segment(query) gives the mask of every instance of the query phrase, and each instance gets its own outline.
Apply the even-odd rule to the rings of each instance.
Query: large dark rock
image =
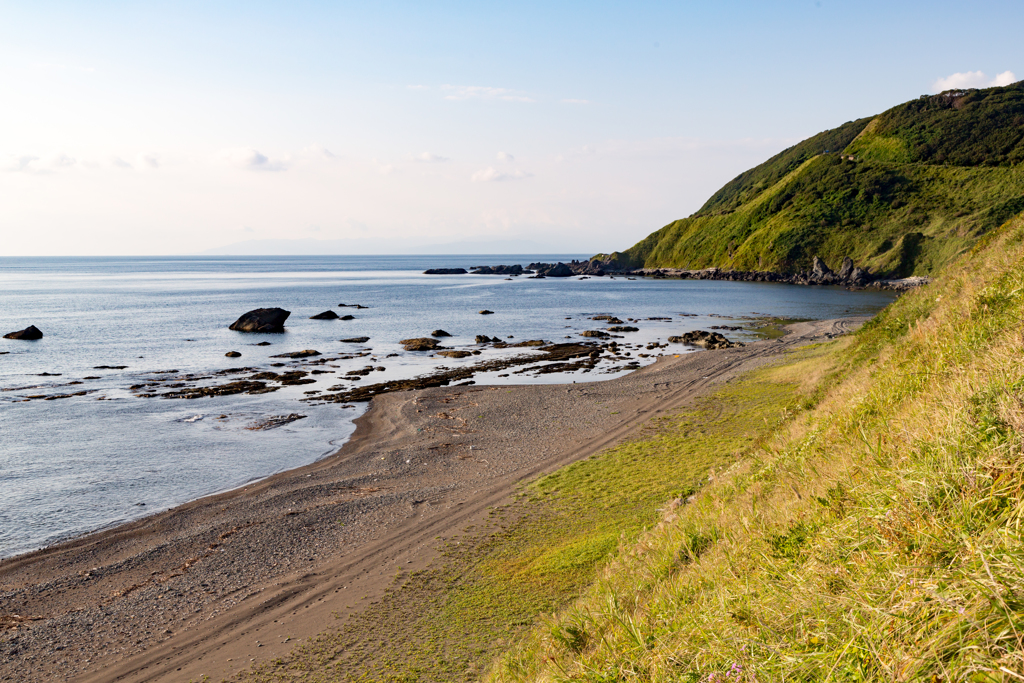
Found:
[[[810,283],[825,284],[829,284],[837,281],[837,275],[816,255],[813,259],[813,267],[809,279]]]
[[[451,337],[452,335],[446,331],[442,329],[439,329],[432,331],[431,336],[440,338],[441,337]]]
[[[530,264],[529,268],[533,269],[538,275],[549,277],[569,277],[574,274],[572,269],[564,263],[559,262],[555,264],[538,263]]]
[[[250,332],[279,333],[284,331],[284,323],[290,315],[290,312],[280,308],[264,308],[253,310],[245,313],[228,328],[235,331]]]
[[[852,271],[849,279],[851,283],[858,285],[862,285],[871,280],[871,274],[866,270],[856,266]]]
[[[338,314],[332,310],[327,310],[325,311],[310,317],[310,319],[315,320],[334,320],[339,318]]]
[[[855,266],[851,258],[848,256],[844,257],[842,265],[838,273],[839,279],[843,281],[849,281],[854,270]]]
[[[701,330],[695,330],[684,334],[680,336],[672,336],[668,338],[668,342],[687,344],[702,347],[711,350],[720,349],[724,349],[744,346],[739,342],[731,342],[720,333]]]
[[[463,268],[432,268],[424,271],[424,274],[435,275],[448,275],[467,274],[467,270]]]
[[[33,325],[21,330],[4,335],[4,339],[23,340],[37,340],[43,338],[43,333]]]
[[[593,259],[589,261],[583,261],[573,260],[567,265],[575,275],[600,276],[605,275],[605,270],[601,261],[597,259]]]

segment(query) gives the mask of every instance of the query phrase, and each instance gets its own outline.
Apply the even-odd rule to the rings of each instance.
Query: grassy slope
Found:
[[[1024,90],[1024,84],[922,99],[898,106],[866,123],[863,119],[813,137],[734,179],[713,196],[697,214],[671,223],[618,256],[633,266],[702,268],[714,266],[744,270],[800,271],[808,269],[815,254],[836,268],[846,255],[875,271],[894,275],[933,274],[982,235],[1024,208]],[[847,146],[842,155],[819,153],[840,142]],[[856,155],[857,162],[846,161],[847,155]]]
[[[850,680],[1010,681],[1024,676],[1024,364],[1020,363],[1024,331],[1024,218],[1019,217],[987,237],[930,286],[904,296],[831,355],[838,364],[818,405],[706,487],[694,503],[667,514],[662,523],[605,567],[586,595],[536,629],[493,667],[492,681],[693,681]]]
[[[657,523],[666,500],[690,495],[704,486],[709,472],[728,467],[771,433],[807,400],[814,374],[802,365],[798,370],[769,368],[727,385],[692,408],[654,421],[634,440],[567,467],[524,487],[514,504],[495,510],[489,524],[446,546],[443,559],[424,571],[396,576],[395,585],[380,602],[359,613],[343,626],[302,644],[289,655],[238,677],[246,681],[477,681],[492,660],[542,615],[563,607],[591,583],[596,569],[622,545],[629,548],[645,528]],[[810,364],[822,364],[821,351],[810,351]]]

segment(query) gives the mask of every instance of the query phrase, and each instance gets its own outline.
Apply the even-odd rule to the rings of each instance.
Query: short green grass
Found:
[[[660,524],[603,566],[584,595],[525,635],[488,672],[491,681],[857,681],[1015,681],[1024,679],[1024,245],[1024,218],[1019,217],[985,239],[930,286],[906,295],[863,328],[851,345],[830,351],[835,369],[805,380],[817,388],[805,411],[706,486],[693,503],[668,513]],[[789,373],[809,374],[795,364]]]
[[[511,504],[493,510],[489,524],[446,544],[442,558],[425,571],[397,576],[394,586],[380,602],[353,616],[344,626],[319,635],[282,658],[238,677],[247,681],[478,681],[491,661],[542,616],[557,611],[590,585],[597,569],[623,548],[631,548],[642,531],[658,523],[666,509],[702,490],[719,470],[727,469],[788,420],[809,398],[808,370],[828,361],[820,346],[790,357],[791,364],[762,370],[724,385],[693,407],[650,422],[636,438],[522,486]],[[703,547],[697,537],[694,553]]]

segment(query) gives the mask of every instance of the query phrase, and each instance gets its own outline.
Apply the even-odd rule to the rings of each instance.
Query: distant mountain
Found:
[[[579,253],[579,245],[542,243],[530,240],[500,240],[451,242],[434,244],[410,242],[398,240],[362,239],[347,239],[325,240],[305,238],[301,239],[256,239],[237,242],[200,252],[201,255],[237,255],[241,256],[260,255],[405,255],[409,254],[442,255],[447,254],[460,255],[540,254],[561,253]]]
[[[979,237],[1024,209],[1024,81],[1006,87],[949,91],[907,102],[879,115],[847,123],[803,141],[732,180],[712,196],[697,213],[663,227],[624,252],[609,255],[624,265],[635,267],[704,268],[714,266],[738,270],[768,270],[787,273],[809,270],[815,255],[837,268],[845,255],[876,273],[900,276],[932,274],[952,258],[970,247]]]

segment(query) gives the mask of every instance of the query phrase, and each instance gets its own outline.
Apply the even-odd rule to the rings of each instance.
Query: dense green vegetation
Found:
[[[805,681],[1017,681],[1024,675],[1024,366],[1020,362],[1024,313],[1024,217],[987,235],[933,284],[902,297],[852,338],[827,347],[835,369],[823,378],[818,403],[705,488],[691,505],[667,513],[660,525],[620,551],[582,598],[542,623],[495,665],[490,678],[495,681]]]
[[[809,269],[815,255],[836,268],[845,256],[876,273],[893,276],[930,275],[973,244],[978,238],[1024,208],[1024,82],[1002,88],[950,92],[909,102],[870,120],[862,119],[815,136],[734,179],[713,196],[697,214],[671,223],[615,257],[632,267],[720,268],[797,272]]]
[[[906,163],[922,163],[971,167],[976,166],[1011,166],[1024,161],[1024,83],[1018,83],[1010,86],[983,90],[948,91],[934,96],[925,96],[894,108],[875,118],[861,136],[847,148],[847,152],[868,159]]]
[[[762,164],[739,175],[714,194],[695,215],[706,215],[734,210],[776,183],[809,159],[816,156],[845,149],[872,119],[864,118],[821,133],[781,152]]]

